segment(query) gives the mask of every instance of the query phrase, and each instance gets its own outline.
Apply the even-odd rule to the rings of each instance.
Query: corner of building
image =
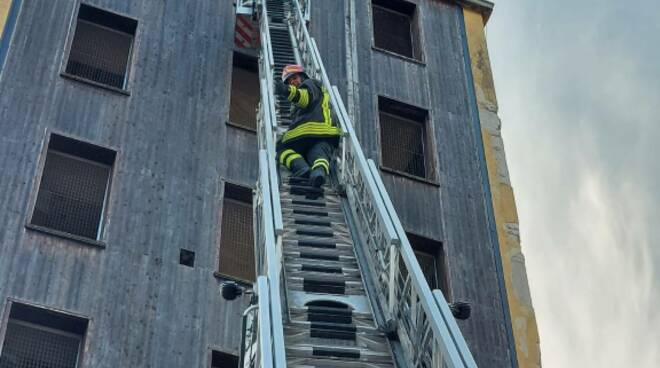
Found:
[[[0,39],[1,39],[9,12],[11,6],[12,0],[0,0]]]
[[[485,23],[482,13],[464,7],[463,11],[475,91],[477,99],[481,128],[496,225],[506,289],[519,368],[541,368],[540,345],[539,336],[526,273],[525,261],[521,249],[517,212],[514,196],[509,177],[501,131],[501,122],[497,114],[498,107],[484,29]]]

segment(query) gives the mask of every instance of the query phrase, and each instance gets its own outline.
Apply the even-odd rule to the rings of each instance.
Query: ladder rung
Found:
[[[343,272],[341,267],[322,266],[316,265],[309,265],[303,264],[300,271],[314,272],[327,273],[331,273],[342,274]]]
[[[326,207],[326,203],[324,202],[315,201],[309,200],[293,199],[291,204],[298,205],[304,205],[318,207]]]
[[[303,235],[317,237],[331,237],[335,236],[333,231],[310,229],[297,229],[296,232],[299,235]]]
[[[345,358],[360,359],[360,350],[354,349],[335,349],[329,348],[313,347],[312,355],[316,356],[325,357],[332,357]]]

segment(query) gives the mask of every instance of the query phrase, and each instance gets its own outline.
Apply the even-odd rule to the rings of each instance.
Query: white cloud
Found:
[[[660,231],[658,227],[660,196],[660,165],[656,146],[660,140],[660,53],[657,47],[660,30],[660,1],[637,1],[633,4],[616,1],[546,2],[523,0],[498,1],[488,29],[489,46],[492,59],[509,164],[520,216],[522,241],[540,333],[543,364],[547,367],[656,367],[660,361]]]

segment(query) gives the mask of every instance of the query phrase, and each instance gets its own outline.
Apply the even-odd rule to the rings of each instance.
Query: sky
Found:
[[[502,132],[519,215],[523,251],[540,335],[543,368],[597,367],[602,368],[632,366],[646,368],[660,367],[660,161],[660,43],[660,0],[495,0],[495,9],[487,27],[487,37],[503,127]]]

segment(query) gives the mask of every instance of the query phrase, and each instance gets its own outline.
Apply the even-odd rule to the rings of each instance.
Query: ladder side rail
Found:
[[[476,364],[444,299],[440,293],[441,299],[432,293],[425,278],[389,196],[382,182],[378,168],[373,160],[369,160],[369,165],[374,178],[382,189],[382,200],[388,211],[401,241],[401,246],[397,249],[406,269],[399,272],[402,277],[399,283],[396,297],[399,302],[398,318],[403,320],[399,327],[407,329],[406,333],[413,343],[411,347],[415,350],[412,355],[420,357],[418,353],[430,348],[429,344],[439,343],[445,363],[450,367],[464,367],[477,368]],[[419,336],[420,331],[414,329],[420,321],[425,321],[430,324],[435,340],[424,341],[424,345],[419,345],[420,341],[416,341],[415,336]],[[421,308],[415,304],[421,303]]]
[[[259,130],[260,134],[259,140],[263,142],[261,148],[265,148],[267,155],[267,159],[270,184],[270,190],[275,234],[276,256],[280,281],[281,298],[282,304],[280,309],[286,310],[285,319],[290,320],[287,305],[286,282],[285,271],[282,265],[283,258],[282,239],[284,231],[278,176],[278,167],[275,145],[277,134],[277,117],[275,105],[273,75],[274,65],[266,0],[262,2],[262,11],[260,19],[260,29],[262,33],[261,54],[259,66],[262,77],[261,82],[261,105],[264,109],[264,126]]]
[[[257,279],[258,305],[258,325],[257,327],[259,335],[259,347],[258,351],[259,357],[259,368],[273,368],[273,351],[271,343],[271,318],[269,304],[269,296],[268,281],[265,276],[259,276]]]
[[[270,31],[270,26],[268,17],[267,0],[260,0],[261,12],[260,21],[261,43],[261,49],[262,57],[265,61],[265,69],[261,70],[264,74],[268,82],[269,92],[274,92],[269,89],[274,87],[272,73],[274,69],[274,60],[271,40]],[[275,118],[270,121],[272,130],[276,132],[277,126],[277,119]],[[271,107],[274,115],[275,109],[274,100]],[[269,93],[269,97],[274,95]]]
[[[270,331],[260,331],[260,333],[268,333],[272,342],[274,363],[275,367],[286,367],[286,359],[284,346],[282,305],[281,290],[281,277],[280,272],[282,263],[278,256],[277,244],[273,222],[272,204],[269,196],[265,194],[263,204],[265,239],[265,255],[270,298],[271,327]],[[265,193],[270,193],[270,188],[268,168],[268,155],[265,149],[261,149],[259,153],[259,168],[260,177],[259,181],[261,193]]]
[[[457,346],[462,358],[465,363],[466,367],[477,367],[477,366],[467,344],[453,315],[444,296],[440,290],[433,290],[432,293],[445,322],[448,325],[451,336]]]
[[[261,91],[262,105],[266,106],[265,114],[270,124],[264,124],[264,134],[268,155],[274,157],[269,157],[269,168],[272,191],[271,194],[274,213],[274,223],[276,234],[281,237],[284,231],[280,199],[279,186],[277,179],[277,166],[274,141],[276,140],[277,122],[274,94],[274,86],[272,74],[274,67],[274,59],[273,59],[267,6],[266,1],[262,1],[262,15],[260,18],[260,27],[262,40],[261,45],[260,74],[266,77],[266,83],[261,85]]]
[[[276,256],[278,268],[278,273],[280,277],[282,306],[285,311],[285,316],[288,322],[290,318],[288,310],[287,304],[286,269],[282,267],[283,261],[283,239],[284,229],[277,167],[277,160],[274,141],[275,135],[271,128],[270,124],[265,123],[264,126],[264,133],[270,183],[270,191],[274,224],[276,251]],[[270,105],[269,113],[271,121],[276,121],[276,117],[274,105],[273,93],[268,87],[267,82],[264,90],[268,101],[267,105]]]
[[[275,136],[270,122],[276,119],[274,108],[274,102],[271,96],[273,96],[272,85],[267,82],[267,78],[262,78],[260,83],[261,93],[261,106],[263,117],[263,123],[259,130],[260,133],[258,138],[260,142],[260,148],[266,150],[268,161],[268,175],[271,187],[270,195],[273,207],[273,213],[274,229],[277,236],[281,236],[284,232],[282,213],[280,199],[280,194],[277,173],[277,166],[274,140]],[[267,61],[259,64],[266,64]]]

